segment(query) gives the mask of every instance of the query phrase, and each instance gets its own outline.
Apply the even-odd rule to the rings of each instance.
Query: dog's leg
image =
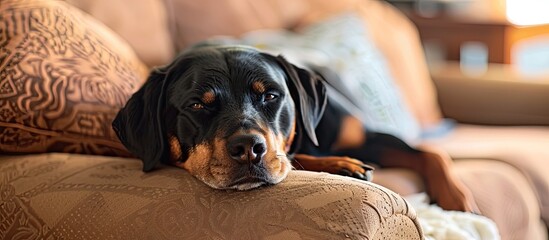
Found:
[[[378,164],[382,167],[401,168],[409,169],[419,174],[423,179],[426,185],[426,190],[432,201],[435,202],[444,209],[449,210],[456,210],[480,213],[471,193],[451,171],[451,166],[452,162],[449,157],[435,151],[428,149],[417,150],[411,147],[396,137],[390,135],[375,133],[368,133],[368,139],[362,147],[341,151],[336,155],[345,155],[359,159],[361,159]]]
[[[333,156],[318,157],[310,155],[304,154],[296,154],[294,157],[293,165],[295,169],[321,172],[325,172],[349,176],[369,181],[371,181],[373,177],[373,173],[374,167],[366,164],[359,160],[347,157]]]
[[[381,153],[380,165],[384,167],[395,167],[411,169],[419,174],[424,179],[426,186],[426,190],[432,201],[437,203],[442,208],[448,210],[455,210],[480,213],[470,190],[450,171],[452,162],[448,159],[437,153],[428,151],[408,152],[390,149]]]

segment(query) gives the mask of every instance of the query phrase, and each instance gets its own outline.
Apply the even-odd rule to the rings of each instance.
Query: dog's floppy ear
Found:
[[[287,77],[286,82],[290,91],[291,96],[295,103],[296,107],[296,117],[301,120],[302,127],[311,141],[317,146],[319,145],[316,135],[315,130],[323,115],[327,102],[327,98],[325,82],[320,75],[298,67],[290,63],[283,56],[277,56],[275,59],[283,69]]]
[[[164,93],[165,75],[161,73],[157,70],[153,70],[145,84],[135,93],[131,97],[123,108],[118,113],[112,124],[113,127],[118,137],[127,149],[143,161],[143,171],[150,171],[165,157],[166,147],[163,125],[159,115],[163,112],[165,101]]]
[[[149,171],[155,168],[162,159],[166,158],[168,153],[165,132],[164,120],[162,116],[165,114],[166,104],[166,100],[165,91],[169,81],[181,75],[181,65],[179,59],[167,66],[154,69],[145,83],[137,92],[133,94],[126,104],[118,113],[112,124],[114,130],[121,141],[128,150],[143,161],[143,171]]]

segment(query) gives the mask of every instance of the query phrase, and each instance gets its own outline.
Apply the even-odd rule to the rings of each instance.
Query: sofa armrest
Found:
[[[508,66],[491,64],[487,71],[481,75],[467,75],[460,70],[459,63],[450,63],[431,69],[431,75],[437,89],[440,107],[445,116],[464,123],[502,125],[549,125],[549,77],[525,77],[518,74]]]
[[[214,190],[199,181],[182,169],[167,167],[143,174],[140,161],[123,158],[54,153],[50,154],[0,157],[0,185],[0,192],[4,221],[0,230],[0,239],[10,239],[16,236],[32,239],[60,238],[77,239],[87,238],[100,239],[110,238],[121,239],[393,239],[423,239],[422,232],[415,212],[401,196],[376,184],[331,174],[300,171],[291,171],[287,179],[276,185],[248,191]]]

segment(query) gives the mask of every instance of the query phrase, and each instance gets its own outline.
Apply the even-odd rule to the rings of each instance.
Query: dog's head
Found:
[[[176,58],[170,65],[154,70],[143,87],[132,96],[113,122],[114,129],[123,144],[144,163],[144,171],[151,171],[161,162],[173,164],[182,167],[213,188],[224,189],[249,189],[265,184],[275,184],[283,180],[292,167],[287,155],[296,149],[294,138],[306,138],[316,144],[315,128],[322,115],[326,100],[325,88],[321,79],[317,75],[288,63],[284,58],[262,53],[252,48],[237,46],[203,46],[193,48]]]

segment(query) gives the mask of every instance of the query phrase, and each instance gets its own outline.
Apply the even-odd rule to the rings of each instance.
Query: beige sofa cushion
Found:
[[[462,181],[471,191],[483,215],[493,220],[497,225],[502,239],[547,239],[547,233],[546,226],[540,218],[540,211],[535,192],[526,178],[518,169],[507,163],[492,159],[473,158],[469,159],[460,159],[453,162],[453,170]],[[424,191],[424,186],[419,175],[409,170],[401,169],[377,169],[373,181],[405,197]]]
[[[483,215],[492,219],[497,225],[502,239],[547,239],[547,234],[546,227],[540,217],[540,211],[536,196],[532,188],[522,173],[511,165],[501,161],[484,159],[464,159],[455,161],[454,170],[464,183],[472,192],[479,207]]]
[[[180,168],[168,167],[149,173],[142,173],[140,160],[86,155],[57,154],[0,157],[0,188],[2,219],[0,226],[0,239],[9,239],[18,236],[28,239],[104,239],[108,238],[119,239],[420,239],[422,233],[414,211],[399,195],[372,183],[335,175],[302,171],[292,171],[286,180],[277,185],[244,192],[212,189]]]
[[[505,162],[518,169],[522,172],[535,192],[541,207],[541,216],[547,222],[549,222],[549,173],[549,128],[545,127],[504,127],[459,124],[451,134],[440,139],[435,139],[425,143],[445,149],[454,159],[493,159]]]
[[[124,1],[118,0],[114,1],[110,0],[66,0],[66,1],[88,13],[114,31],[122,38],[126,40],[135,51],[141,60],[150,67],[158,65],[162,65],[172,60],[176,53],[169,27],[174,26],[175,22],[169,22],[167,11],[172,10],[165,7],[164,1],[152,0],[134,0]]]
[[[112,119],[134,91],[142,84],[147,74],[147,69],[138,59],[131,48],[114,33],[97,21],[64,2],[38,0],[18,1],[4,0],[0,6],[0,82],[0,152],[16,153],[43,152],[66,152],[117,155],[129,155],[117,138],[111,126]]]
[[[262,29],[274,29],[291,27],[303,12],[301,1],[289,0],[231,0],[227,1],[209,0],[202,0],[198,1],[190,0],[167,0],[166,7],[171,10],[168,13],[175,26],[173,37],[179,51],[199,41],[220,35],[239,36],[244,33],[251,31]]]
[[[439,96],[440,105],[445,116],[463,123],[486,125],[534,125],[549,126],[549,83],[545,75],[533,76],[521,75],[510,65],[491,64],[485,73],[481,75],[466,74],[462,72],[459,62],[450,62],[443,64],[439,64],[431,71]]]

